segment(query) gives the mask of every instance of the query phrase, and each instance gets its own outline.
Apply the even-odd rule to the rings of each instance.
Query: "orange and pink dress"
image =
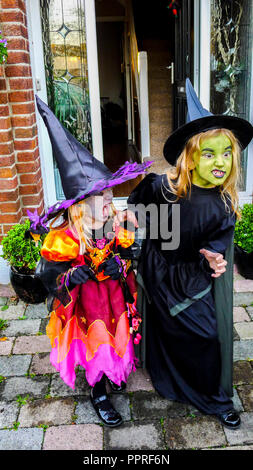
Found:
[[[93,246],[83,255],[79,255],[79,242],[75,238],[70,230],[53,230],[49,232],[44,241],[41,253],[42,257],[52,263],[70,261],[71,268],[86,264],[91,267],[96,276],[97,280],[89,279],[86,283],[75,286],[70,292],[66,287],[66,273],[62,276],[58,276],[57,283],[59,287],[63,286],[68,295],[68,301],[64,304],[55,296],[51,309],[50,319],[46,330],[52,346],[50,361],[67,385],[74,389],[76,376],[75,368],[80,365],[85,369],[87,382],[92,386],[101,379],[104,374],[117,385],[127,381],[129,374],[136,369],[136,359],[134,350],[131,324],[133,317],[137,326],[142,321],[136,309],[137,286],[130,260],[121,260],[123,268],[124,278],[114,280],[99,271],[99,266],[111,256],[117,254],[117,247],[128,248],[134,241],[134,234],[118,226],[113,239],[107,239],[93,240]],[[129,303],[124,294],[124,282],[134,302]]]

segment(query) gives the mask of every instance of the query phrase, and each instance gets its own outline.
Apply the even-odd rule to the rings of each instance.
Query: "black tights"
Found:
[[[106,378],[105,374],[104,374],[99,382],[96,382],[96,383],[93,388],[93,397],[95,398],[100,396],[106,394]]]

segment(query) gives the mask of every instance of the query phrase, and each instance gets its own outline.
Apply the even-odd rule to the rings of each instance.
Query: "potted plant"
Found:
[[[239,273],[243,276],[248,279],[253,279],[253,204],[245,204],[241,210],[242,215],[241,220],[237,221],[235,226],[234,243],[234,259]]]
[[[47,293],[43,285],[39,279],[35,277],[35,269],[41,257],[40,251],[45,234],[40,237],[32,236],[30,229],[30,222],[28,218],[24,223],[13,226],[4,238],[1,243],[3,247],[3,253],[1,256],[7,261],[10,266],[10,281],[14,290],[20,299],[27,303],[40,303],[45,300]],[[38,238],[37,240],[33,238]]]

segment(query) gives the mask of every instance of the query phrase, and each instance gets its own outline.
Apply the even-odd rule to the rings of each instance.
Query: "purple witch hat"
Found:
[[[62,184],[63,190],[66,200],[61,201],[50,207],[43,216],[39,217],[36,210],[34,214],[27,210],[31,225],[32,232],[41,233],[47,231],[47,222],[59,213],[74,204],[92,195],[134,178],[145,172],[145,170],[152,164],[151,160],[141,164],[127,162],[117,171],[113,173],[101,162],[94,157],[60,122],[46,104],[36,95],[37,106],[47,128],[51,143],[54,156],[58,166]]]

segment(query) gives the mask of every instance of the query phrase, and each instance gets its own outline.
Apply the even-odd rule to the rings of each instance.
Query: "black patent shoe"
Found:
[[[233,409],[230,410],[225,412],[221,414],[217,414],[217,416],[219,419],[222,425],[230,429],[238,429],[240,426],[241,422],[240,417],[237,411]]]
[[[121,385],[119,386],[113,382],[109,379],[108,380],[108,381],[110,385],[112,392],[113,393],[120,393],[124,392],[126,388],[126,384],[125,382],[121,382]]]
[[[119,426],[122,422],[122,418],[120,414],[115,410],[107,396],[108,395],[102,395],[98,397],[94,398],[93,399],[93,394],[91,389],[90,396],[91,402],[98,416],[105,425],[110,427],[114,427]]]

